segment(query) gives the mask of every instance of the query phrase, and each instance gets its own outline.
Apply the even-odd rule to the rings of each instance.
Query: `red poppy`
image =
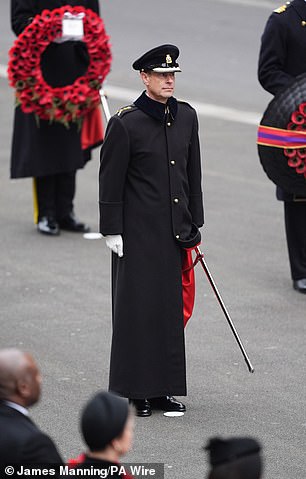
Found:
[[[28,39],[22,34],[17,38],[18,41],[16,42],[15,40],[15,43],[12,48],[13,50],[15,46],[16,47],[20,49],[22,51],[27,48],[28,43]]]
[[[81,89],[82,88],[78,88],[77,90],[76,88],[70,96],[70,100],[73,104],[77,105],[81,102],[85,102],[86,98],[86,94],[85,96]]]
[[[85,42],[89,44],[92,43],[94,40],[94,36],[90,33],[86,33],[88,34],[85,34],[83,39],[85,40],[83,41],[87,41]]]
[[[9,51],[9,55],[11,59],[17,58],[18,59],[20,55],[21,49],[21,47],[17,46],[12,47]]]
[[[291,118],[292,122],[299,125],[304,123],[304,115],[299,112],[301,111],[296,111],[292,113]]]
[[[290,157],[288,158],[292,158],[296,156],[296,150],[294,149],[289,149],[285,148],[284,151],[285,156]]]
[[[50,114],[48,110],[36,108],[35,113],[40,119],[45,120],[49,120],[50,122]]]
[[[47,94],[44,92],[43,96],[40,97],[38,101],[39,105],[44,106],[47,108],[48,108],[52,107],[53,103],[53,98],[51,94]]]
[[[301,103],[299,106],[299,112],[304,116],[306,116],[306,103],[304,102],[305,103]]]
[[[39,83],[34,86],[34,93],[37,97],[37,98],[41,97],[42,93],[43,95],[44,90],[43,86]]]
[[[306,172],[306,162],[304,161],[301,163],[302,164],[296,167],[296,172],[299,174],[305,174]]]
[[[44,27],[45,26],[53,20],[53,17],[52,12],[46,9],[47,10],[43,10],[41,14],[41,17],[44,23]]]
[[[33,105],[32,101],[26,100],[24,101],[22,101],[21,106],[22,111],[25,113],[32,113],[33,111]]]
[[[298,166],[302,163],[302,159],[301,159],[296,156],[293,157],[288,160],[288,164],[290,167],[294,167],[294,168]]]
[[[19,98],[21,102],[25,101],[32,101],[33,96],[32,91],[28,89],[23,89],[25,90],[21,91],[20,96]]]
[[[78,82],[78,80],[76,80],[76,81],[74,84],[74,88],[76,92],[80,92],[80,94],[82,94],[86,96],[90,94],[90,88],[87,82]]]
[[[27,29],[23,32],[23,36],[25,40],[32,39],[35,34],[37,33],[36,31],[37,29],[30,24]]]
[[[53,110],[53,116],[54,120],[58,120],[57,121],[63,118],[64,116],[64,111],[59,108],[57,108]]]
[[[61,92],[59,92],[59,96],[62,98],[63,102],[67,102],[69,100],[71,93],[71,89],[68,87],[63,87],[62,89],[61,87]]]
[[[298,157],[303,159],[306,158],[306,148],[301,148],[297,150],[297,155]]]

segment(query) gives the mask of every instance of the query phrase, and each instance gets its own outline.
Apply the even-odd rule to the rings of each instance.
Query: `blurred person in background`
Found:
[[[258,67],[258,75],[259,81],[265,90],[275,96],[282,90],[292,84],[297,76],[306,72],[306,30],[305,26],[306,12],[306,0],[294,0],[276,9],[269,17],[262,36]],[[277,185],[277,199],[284,202],[284,212],[287,243],[293,288],[299,292],[306,294],[306,197],[289,193]]]
[[[208,453],[210,469],[207,479],[260,479],[262,476],[262,470],[263,468],[261,454],[260,455],[261,447],[259,443],[256,439],[249,437],[235,437],[226,439],[217,437],[210,439],[205,449]]]
[[[9,348],[0,350],[0,464],[35,464],[40,465],[47,464],[62,464],[63,462],[56,447],[51,439],[38,428],[30,417],[28,409],[39,401],[41,393],[41,375],[37,365],[30,354],[13,348]]]
[[[121,470],[119,462],[122,457],[128,453],[132,446],[134,431],[134,413],[127,400],[108,392],[101,391],[95,394],[87,403],[84,407],[81,414],[80,427],[82,435],[87,446],[87,451],[76,458],[68,461],[69,466],[78,469],[88,469],[90,465],[97,469],[109,470],[109,476],[116,478],[126,477],[132,479],[132,476],[126,473],[125,467]]]
[[[77,219],[74,213],[74,200],[76,189],[76,172],[83,167],[90,158],[91,147],[101,144],[103,136],[101,111],[95,110],[96,115],[92,119],[91,129],[97,133],[93,144],[84,149],[81,136],[84,129],[72,121],[68,125],[35,117],[34,113],[25,113],[19,105],[15,110],[11,159],[11,178],[18,178],[33,177],[34,220],[40,233],[53,236],[59,235],[61,229],[73,232],[85,233],[89,231],[89,227]],[[63,35],[49,44],[42,54],[40,67],[45,81],[52,87],[62,87],[73,84],[75,80],[86,72],[89,64],[89,57],[87,47],[83,41],[71,40],[69,36]],[[98,0],[39,0],[11,0],[11,24],[13,32],[18,36],[30,25],[34,17],[46,9],[51,10],[68,5],[75,6],[81,6],[94,12],[99,15],[99,5]]]

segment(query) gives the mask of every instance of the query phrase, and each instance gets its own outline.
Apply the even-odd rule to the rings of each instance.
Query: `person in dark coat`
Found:
[[[39,232],[48,235],[58,235],[61,229],[81,233],[89,231],[89,227],[75,217],[73,203],[76,187],[76,171],[84,166],[86,162],[90,157],[90,150],[82,151],[81,140],[81,134],[76,124],[70,124],[68,129],[62,124],[40,119],[38,126],[33,113],[24,113],[19,106],[15,111],[11,159],[11,178],[34,177],[34,195],[35,219]],[[83,42],[70,40],[61,43],[53,42],[47,47],[42,56],[41,67],[45,81],[54,88],[72,84],[76,78],[84,74],[89,64],[89,58],[86,46]],[[45,9],[51,10],[67,5],[87,7],[99,15],[99,7],[98,0],[39,0],[34,2],[30,0],[11,0],[11,23],[13,32],[18,35],[30,24],[34,16],[41,13]]]
[[[251,437],[235,437],[227,439],[216,437],[210,439],[205,449],[208,453],[210,468],[207,479],[261,479],[263,470],[263,463],[261,455],[261,445],[257,440]]]
[[[40,373],[34,360],[30,354],[21,351],[17,349],[12,348],[0,350],[0,463],[9,465],[14,464],[23,464],[21,465],[34,464],[40,465],[47,464],[64,464],[53,441],[36,426],[29,416],[28,408],[37,403],[40,397],[41,381]]]
[[[305,0],[294,0],[275,10],[268,19],[262,38],[258,68],[258,78],[264,89],[274,95],[290,85],[298,75],[306,72],[306,4]],[[284,201],[285,225],[293,288],[302,293],[306,293],[306,198],[296,197],[277,186],[277,199]]]
[[[85,453],[74,459],[70,459],[68,463],[71,467],[78,469],[87,470],[91,467],[95,470],[99,470],[108,471],[108,477],[132,479],[127,470],[127,466],[122,466],[119,462],[124,455],[128,453],[132,446],[134,431],[134,414],[126,399],[120,397],[108,392],[102,391],[95,394],[87,403],[84,407],[81,414],[80,426],[81,432],[88,449]],[[89,477],[96,477],[95,473],[91,475],[85,474]],[[104,477],[103,473],[99,477]]]
[[[110,119],[102,147],[99,180],[100,230],[112,252],[113,333],[110,366],[110,390],[130,399],[136,407],[138,416],[150,416],[152,408],[173,411],[185,411],[185,406],[174,399],[172,395],[186,395],[186,383],[182,288],[182,264],[185,254],[184,248],[193,247],[200,242],[200,233],[198,229],[204,223],[201,182],[201,164],[196,111],[187,103],[178,101],[173,97],[176,72],[180,71],[177,61],[179,49],[172,45],[162,45],[151,50],[134,62],[133,68],[139,71],[146,90],[133,104],[121,109]]]

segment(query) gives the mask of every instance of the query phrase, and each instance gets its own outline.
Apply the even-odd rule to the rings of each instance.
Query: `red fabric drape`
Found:
[[[183,311],[184,327],[185,327],[192,314],[194,306],[195,296],[195,279],[194,268],[197,263],[201,259],[202,253],[195,249],[201,244],[199,243],[191,248],[185,248],[184,250],[185,254],[182,265],[182,281],[183,303]],[[192,251],[196,251],[196,256],[193,261],[192,255]]]
[[[192,314],[194,305],[195,297],[195,281],[194,268],[192,256],[192,252],[193,248],[189,249],[185,249],[185,255],[182,266],[182,277],[183,299],[183,309],[184,327],[185,327]]]
[[[93,109],[86,115],[85,115],[82,123],[81,136],[81,141],[82,149],[85,150],[89,148],[93,148],[98,145],[102,143],[104,136],[104,131],[102,117],[101,106],[99,105]]]

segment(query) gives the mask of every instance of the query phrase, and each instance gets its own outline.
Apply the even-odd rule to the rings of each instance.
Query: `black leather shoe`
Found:
[[[136,411],[136,415],[140,417],[146,417],[151,416],[152,412],[149,401],[146,399],[129,399],[129,403],[133,405],[135,407]]]
[[[302,278],[304,279],[294,280],[293,283],[293,288],[301,293],[302,293],[306,294],[306,278]]]
[[[176,400],[174,397],[170,396],[163,396],[165,397],[151,398],[150,397],[150,402],[152,410],[153,409],[157,409],[165,411],[170,411],[185,412],[186,410],[186,406],[182,403]]]
[[[71,213],[60,220],[59,219],[59,224],[60,228],[67,231],[85,233],[89,232],[90,230],[89,226],[84,223],[79,221],[75,216],[74,213]]]
[[[37,228],[39,232],[46,235],[57,236],[60,234],[60,231],[57,223],[53,217],[43,217],[41,218],[40,218],[37,224]]]

